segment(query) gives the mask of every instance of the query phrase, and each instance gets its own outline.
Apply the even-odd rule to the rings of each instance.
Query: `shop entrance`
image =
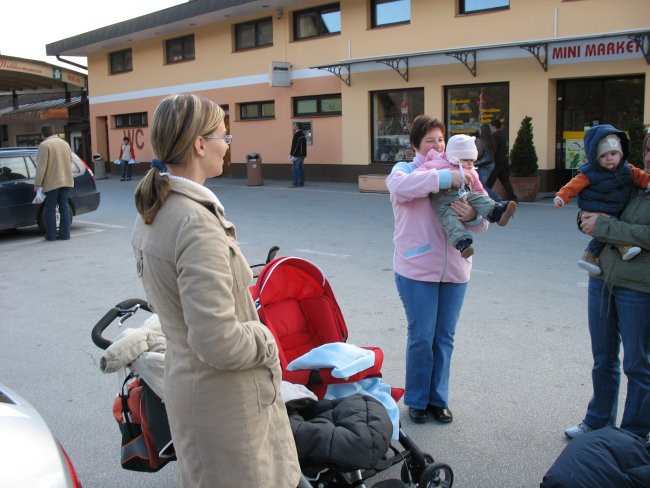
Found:
[[[556,158],[555,187],[556,191],[570,179],[584,160],[584,152],[582,146],[582,139],[586,130],[595,125],[607,123],[627,132],[633,143],[639,128],[643,126],[644,89],[645,83],[644,75],[624,77],[592,78],[585,79],[557,80]]]

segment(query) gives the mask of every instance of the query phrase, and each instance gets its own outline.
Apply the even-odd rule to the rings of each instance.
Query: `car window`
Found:
[[[29,156],[25,157],[29,174],[30,177],[35,178],[37,170],[37,162],[36,155],[32,155],[34,156]]]
[[[73,152],[72,157],[72,170],[74,174],[78,174],[82,172],[80,168],[81,163],[78,157]]]
[[[28,177],[27,167],[24,158],[21,156],[17,156],[13,157],[0,158],[0,181],[4,181],[24,179]]]

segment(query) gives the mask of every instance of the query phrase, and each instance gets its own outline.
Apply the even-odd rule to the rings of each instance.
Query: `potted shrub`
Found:
[[[533,141],[532,117],[525,116],[522,121],[510,154],[510,169],[511,173],[510,180],[517,198],[521,201],[534,201],[537,195],[539,188],[539,175],[537,174],[538,166],[538,159]]]

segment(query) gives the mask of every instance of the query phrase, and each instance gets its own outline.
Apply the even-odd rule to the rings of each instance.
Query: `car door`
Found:
[[[35,194],[33,186],[36,169],[31,158],[20,155],[14,156],[3,156],[0,160],[0,230],[10,229],[35,224],[40,206],[31,203]]]

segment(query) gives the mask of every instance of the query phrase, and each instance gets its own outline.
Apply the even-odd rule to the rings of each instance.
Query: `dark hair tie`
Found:
[[[157,159],[153,159],[151,163],[152,168],[156,168],[161,172],[167,172],[168,170],[165,164],[161,161]]]

